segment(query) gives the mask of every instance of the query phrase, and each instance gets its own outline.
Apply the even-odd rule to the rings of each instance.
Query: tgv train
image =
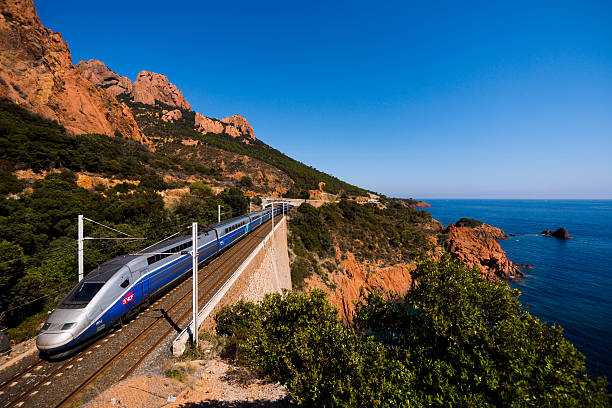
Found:
[[[160,243],[134,254],[121,256],[103,263],[86,275],[84,279],[76,285],[50,315],[37,337],[36,344],[42,355],[60,356],[69,354],[80,346],[85,345],[106,330],[132,315],[156,296],[177,284],[192,268],[192,255],[188,253],[193,247],[192,236],[182,236]],[[202,262],[214,256],[257,228],[272,217],[272,209],[267,209],[241,216],[210,226],[198,234],[198,261]],[[275,207],[274,214],[279,215],[283,210],[279,207]]]

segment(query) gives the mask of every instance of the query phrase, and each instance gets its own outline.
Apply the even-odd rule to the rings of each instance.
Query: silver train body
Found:
[[[101,335],[108,329],[118,324],[144,307],[154,298],[171,288],[188,275],[192,268],[192,256],[188,252],[193,250],[192,236],[183,236],[164,242],[143,250],[141,254],[125,255],[109,260],[87,274],[52,312],[37,337],[36,344],[42,355],[65,355],[87,344]],[[198,237],[199,262],[203,262],[224,250],[271,218],[271,209],[264,210],[231,219],[208,227]],[[282,213],[282,208],[275,208],[275,216]]]

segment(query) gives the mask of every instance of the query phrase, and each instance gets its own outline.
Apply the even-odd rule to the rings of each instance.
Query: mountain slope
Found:
[[[97,133],[112,136],[117,132],[125,136],[142,142],[146,142],[129,110],[106,92],[97,88],[84,78],[72,64],[72,59],[68,46],[62,39],[61,34],[53,32],[43,26],[37,14],[32,0],[7,0],[0,3],[0,99],[7,99],[43,116],[58,121],[70,134]]]
[[[316,190],[323,182],[325,191],[336,194],[343,192],[356,195],[367,195],[366,191],[313,168],[289,157],[255,138],[254,130],[243,116],[237,114],[220,119],[208,117],[192,110],[180,91],[163,75],[142,71],[135,82],[130,83],[129,79],[110,70],[103,62],[96,60],[80,61],[76,66],[82,74],[98,87],[109,91],[130,108],[143,133],[149,137],[156,149],[172,155],[180,154],[185,145],[195,146],[192,150],[198,150],[197,158],[210,164],[215,163],[223,169],[225,162],[219,163],[216,151],[212,147],[240,155],[233,158],[232,162],[245,161],[241,157],[245,156],[275,168],[289,176],[292,182],[280,185],[271,190],[293,197],[299,196],[308,198],[310,190]],[[244,172],[254,181],[263,181],[258,187],[263,191],[271,191],[265,184],[266,179],[254,173]],[[155,78],[156,86],[145,87],[138,84],[148,77]],[[282,182],[282,177],[272,176]]]

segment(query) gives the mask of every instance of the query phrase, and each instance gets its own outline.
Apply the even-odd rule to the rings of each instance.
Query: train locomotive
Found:
[[[57,357],[67,355],[92,341],[113,326],[120,324],[150,302],[154,298],[179,283],[192,270],[192,256],[188,252],[193,250],[192,236],[183,236],[168,240],[134,254],[120,256],[103,263],[86,275],[84,279],[76,285],[53,311],[43,326],[36,340],[36,345],[41,355]],[[272,217],[272,210],[269,208],[246,215],[236,217],[208,227],[198,234],[198,261],[204,262],[231,246],[241,238],[250,233]],[[275,216],[282,213],[282,208],[276,207],[274,211]]]

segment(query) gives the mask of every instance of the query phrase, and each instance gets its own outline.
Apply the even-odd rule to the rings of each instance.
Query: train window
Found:
[[[76,291],[72,295],[68,302],[81,303],[88,303],[99,291],[104,285],[104,282],[84,282],[77,287]]]
[[[129,280],[127,279],[123,281],[120,285],[122,288],[126,288],[129,284]]]

